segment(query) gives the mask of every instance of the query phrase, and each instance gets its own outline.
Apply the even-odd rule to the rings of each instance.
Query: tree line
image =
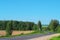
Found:
[[[34,22],[13,21],[11,20],[11,21],[0,21],[0,30],[5,30],[7,26],[10,26],[11,24],[12,30],[33,30],[33,28],[32,28],[35,24]],[[9,25],[8,25],[9,24]]]
[[[12,34],[12,30],[25,30],[23,31],[28,30],[35,30],[36,32],[36,30],[41,32],[42,30],[43,32],[46,31],[59,32],[60,32],[60,24],[58,20],[51,20],[50,25],[49,23],[48,27],[42,27],[41,21],[37,21],[39,22],[36,24],[33,22],[29,22],[17,21],[12,20],[8,21],[0,21],[0,30],[6,30],[7,35],[11,35]]]

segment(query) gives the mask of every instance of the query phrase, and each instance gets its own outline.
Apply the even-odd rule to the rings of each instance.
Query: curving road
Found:
[[[53,37],[59,36],[60,34],[60,33],[55,33],[57,34],[53,34],[40,37],[29,39],[32,40],[49,40]]]
[[[50,35],[55,34],[53,33],[49,33],[47,34],[36,34],[24,36],[20,36],[9,38],[0,38],[0,40],[35,40],[35,38],[37,38]]]

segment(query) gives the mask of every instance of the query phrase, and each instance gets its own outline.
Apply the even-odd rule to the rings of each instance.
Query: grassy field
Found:
[[[25,34],[28,34],[33,32],[35,31],[13,31],[12,34],[13,35]],[[5,36],[6,34],[7,33],[3,30],[0,30],[0,36]]]
[[[49,40],[60,40],[60,36],[56,37],[54,37],[51,39]]]

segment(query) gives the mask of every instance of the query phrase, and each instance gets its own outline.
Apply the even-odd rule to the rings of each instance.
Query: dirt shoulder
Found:
[[[30,40],[48,40],[53,37],[58,36],[60,35],[60,33],[56,33],[56,34],[49,35],[40,37],[29,39]]]

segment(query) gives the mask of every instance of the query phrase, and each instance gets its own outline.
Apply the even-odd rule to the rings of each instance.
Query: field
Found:
[[[16,35],[20,34],[24,33],[22,34],[27,34],[35,31],[15,31],[15,29],[12,33],[12,35]],[[0,30],[0,36],[5,36],[6,34],[7,33],[3,30]]]

